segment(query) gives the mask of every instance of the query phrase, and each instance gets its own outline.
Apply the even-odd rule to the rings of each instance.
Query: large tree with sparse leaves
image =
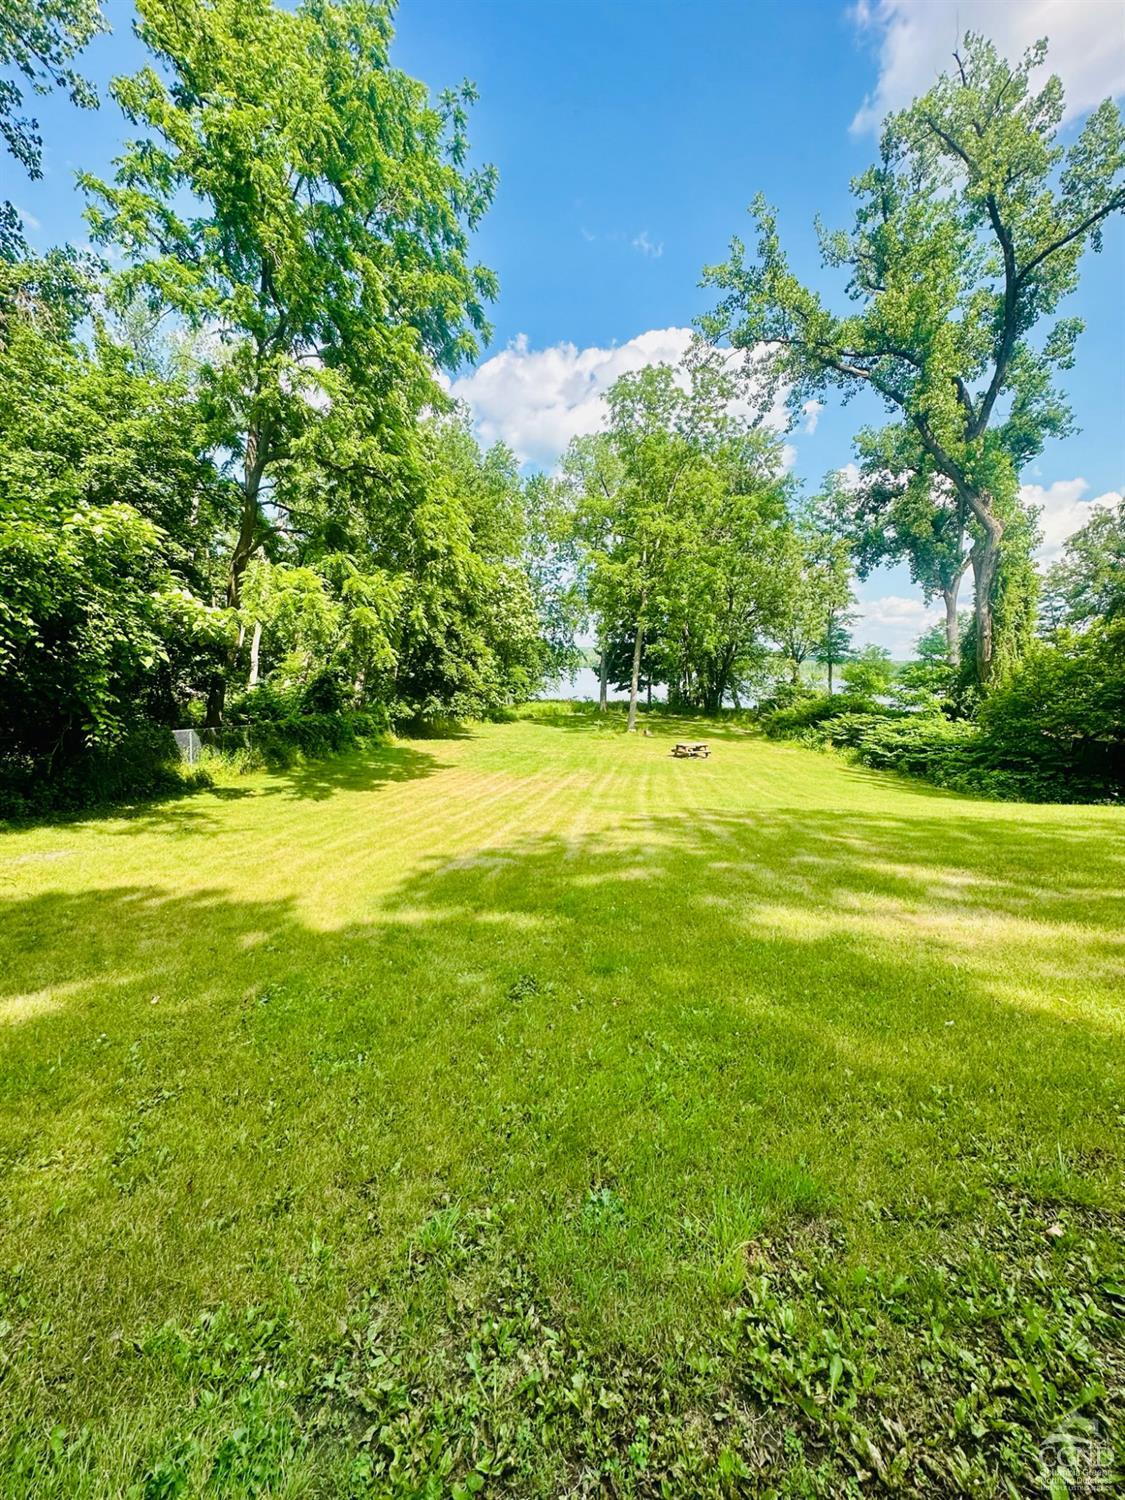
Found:
[[[1099,248],[1104,221],[1125,206],[1125,136],[1119,111],[1109,99],[1093,111],[1069,148],[1058,145],[1064,92],[1057,76],[1035,89],[1031,77],[1045,60],[1048,45],[1041,41],[1013,65],[985,38],[968,34],[952,68],[922,97],[885,122],[879,162],[855,180],[856,214],[852,231],[820,232],[824,263],[847,272],[852,311],[837,312],[795,275],[783,250],[775,215],[761,198],[754,205],[759,237],[754,258],[736,240],[729,260],[706,273],[722,297],[704,325],[710,335],[749,350],[765,345],[767,398],[784,385],[795,410],[830,387],[872,390],[924,454],[931,472],[947,481],[968,516],[974,539],[976,669],[987,686],[996,660],[993,626],[995,590],[1020,468],[1040,452],[1046,439],[1069,431],[1070,415],[1054,375],[1071,364],[1080,322],[1057,314],[1063,298],[1077,286],[1082,252]]]

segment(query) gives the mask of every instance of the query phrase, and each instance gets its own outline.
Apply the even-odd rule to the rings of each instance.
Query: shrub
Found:
[[[965,778],[975,764],[980,737],[977,727],[965,721],[952,721],[940,715],[915,715],[895,718],[856,714],[848,739],[834,741],[852,745],[864,763],[877,769],[891,769],[967,789]]]
[[[242,769],[285,768],[299,758],[313,759],[338,752],[358,742],[385,733],[390,726],[385,712],[354,712],[295,715],[276,719],[266,718],[204,732],[204,741],[210,754],[221,756]]]
[[[1060,631],[1050,643],[1036,642],[1010,678],[983,702],[978,716],[989,762],[1020,780],[1045,789],[1048,795],[1059,800],[1116,799],[1125,791],[1125,618],[1106,623],[1099,622],[1083,633]]]
[[[809,743],[824,743],[824,736],[817,730],[828,721],[875,707],[855,695],[834,694],[803,698],[790,705],[762,710],[759,721],[764,731],[771,738],[795,737]]]
[[[172,792],[182,791],[209,780],[203,771],[186,769],[169,730],[146,725],[132,730],[111,745],[91,747],[62,761],[42,756],[16,755],[0,758],[0,817],[17,818],[145,799]]]
[[[297,717],[300,710],[299,692],[292,689],[281,689],[269,682],[262,683],[230,696],[226,710],[226,719],[229,724],[237,724],[270,722]]]
[[[307,715],[327,715],[344,713],[346,706],[346,700],[344,688],[338,677],[330,671],[325,670],[315,675],[301,692],[301,712]]]
[[[843,665],[841,673],[847,694],[867,699],[881,695],[888,691],[894,678],[895,670],[888,651],[884,648],[868,644]]]

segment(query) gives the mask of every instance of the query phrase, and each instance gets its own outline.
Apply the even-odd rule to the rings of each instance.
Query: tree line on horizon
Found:
[[[1125,207],[1121,114],[1106,100],[1064,151],[1060,82],[1031,87],[1046,44],[1011,65],[984,38],[968,36],[951,72],[884,126],[878,163],[856,181],[853,230],[820,234],[824,263],[845,273],[850,311],[838,315],[791,272],[770,207],[756,200],[757,244],[704,273],[718,300],[682,370],[657,365],[622,377],[606,395],[603,430],[572,442],[555,475],[526,475],[502,444],[484,452],[436,377],[480,352],[497,278],[471,258],[471,237],[495,194],[496,170],[470,164],[471,84],[437,95],[392,65],[392,9],[364,0],[137,0],[137,30],[150,61],[110,90],[132,130],[109,180],[79,174],[95,254],[67,247],[33,255],[10,203],[0,215],[0,697],[6,770],[40,780],[147,727],[362,713],[375,723],[486,716],[534,694],[577,662],[583,632],[596,639],[603,682],[629,684],[632,729],[642,684],[663,683],[671,703],[689,710],[799,695],[806,662],[835,672],[847,656],[853,579],[886,562],[905,561],[926,599],[944,602],[942,704],[966,717],[1036,654],[1035,634],[1119,629],[1122,514],[1094,515],[1039,601],[1035,516],[1019,501],[1019,471],[1072,423],[1055,374],[1073,364],[1080,323],[1057,312],[1109,216]],[[41,141],[20,89],[65,88],[80,108],[97,104],[76,60],[104,20],[97,0],[17,1],[0,18],[0,62],[13,77],[0,96],[0,134],[32,177],[41,171]],[[854,479],[832,474],[816,497],[802,497],[763,418],[783,400],[793,412],[832,389],[873,391],[890,420],[856,434]]]

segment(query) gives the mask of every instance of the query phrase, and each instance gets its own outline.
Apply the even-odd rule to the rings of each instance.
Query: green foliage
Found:
[[[792,595],[801,583],[805,554],[787,512],[793,486],[782,474],[779,443],[730,413],[739,387],[718,362],[695,350],[680,373],[661,365],[622,377],[609,392],[606,431],[573,442],[564,462],[564,478],[572,499],[579,576],[592,614],[598,616],[600,645],[611,678],[629,687],[632,706],[637,685],[655,681],[667,684],[672,702],[715,711],[726,698],[754,688],[764,672],[769,635],[778,633],[792,613]],[[819,612],[814,628],[824,629]]]
[[[935,624],[922,634],[915,644],[915,657],[897,670],[893,690],[896,702],[913,709],[955,714],[959,706],[959,676],[956,662],[960,656],[960,646],[970,626],[970,617],[963,613],[956,618],[954,627],[959,649],[953,653],[954,661],[950,661],[948,623]]]
[[[761,722],[768,735],[849,749],[868,766],[920,776],[946,787],[1011,800],[1070,802],[1119,800],[1125,789],[1125,622],[1118,620],[1079,634],[1060,632],[1053,641],[1035,643],[1015,670],[982,703],[977,720],[947,718],[932,706],[920,712],[853,703],[851,690],[834,698],[819,698],[764,714]]]
[[[762,705],[758,721],[767,735],[772,738],[793,737],[812,744],[823,743],[822,727],[830,720],[855,714],[867,705],[858,705],[855,696],[809,694],[802,694],[792,703],[779,703],[775,698]]]
[[[6,0],[0,10],[0,67],[7,76],[0,78],[0,139],[33,180],[42,176],[42,140],[35,120],[22,114],[24,99],[20,79],[39,95],[53,88],[65,90],[74,104],[87,108],[97,105],[97,95],[91,85],[71,65],[73,60],[105,25],[100,0]],[[0,261],[20,259],[26,253],[19,213],[9,201],[0,205]]]
[[[390,64],[390,12],[361,0],[311,0],[292,11],[269,2],[143,0],[138,31],[155,65],[113,83],[114,96],[144,137],[125,146],[113,184],[83,178],[95,238],[122,249],[127,267],[112,280],[65,256],[6,270],[0,296],[3,531],[0,535],[0,657],[13,753],[67,760],[143,721],[219,724],[228,688],[271,686],[258,717],[325,720],[354,710],[388,720],[493,715],[537,690],[547,670],[569,658],[575,620],[549,502],[502,447],[482,455],[462,414],[450,414],[432,372],[475,353],[495,279],[468,259],[468,237],[492,197],[494,171],[466,166],[469,86],[431,103],[427,89]],[[92,350],[72,336],[96,293],[113,312],[112,333],[96,318]],[[288,732],[307,754],[323,729]],[[153,329],[170,312],[177,330],[163,343]]]
[[[386,686],[392,713],[398,719],[472,718],[490,715],[537,692],[561,642],[559,616],[552,617],[551,590],[526,552],[533,525],[534,484],[521,481],[513,455],[500,444],[482,455],[471,435],[464,413],[426,428],[428,475],[425,501],[410,518],[406,535],[397,540],[410,573],[402,589],[395,666]],[[554,648],[547,642],[546,630],[556,631]]]
[[[843,667],[842,674],[847,694],[867,699],[880,697],[888,692],[894,679],[895,669],[888,650],[874,645],[867,645],[850,657]]]
[[[420,413],[443,402],[431,371],[473,355],[487,330],[483,304],[495,293],[495,277],[468,259],[468,236],[490,204],[496,173],[465,167],[467,109],[475,96],[470,84],[431,103],[427,89],[390,64],[391,12],[366,0],[307,0],[291,11],[266,0],[140,0],[140,36],[159,66],[113,82],[114,97],[142,134],[119,159],[113,184],[84,176],[94,239],[121,247],[130,263],[117,281],[117,300],[139,299],[173,311],[193,327],[219,327],[219,346],[200,372],[202,396],[219,438],[241,468],[239,514],[226,546],[225,603],[240,608],[244,576],[256,552],[296,551],[302,568],[323,555],[344,555],[362,576],[371,537],[427,525],[418,438]],[[209,718],[218,723],[237,647],[211,685]],[[382,631],[377,604],[360,629]],[[376,574],[367,586],[378,596],[382,582]]]
[[[1119,800],[1125,789],[1125,623],[1120,619],[1096,623],[1084,633],[1060,631],[1048,642],[1035,642],[1020,662],[981,704],[976,719],[947,717],[940,709],[955,711],[950,669],[943,659],[944,628],[936,627],[919,641],[919,660],[904,668],[895,695],[905,708],[855,701],[855,697],[883,697],[887,686],[868,677],[864,657],[852,664],[860,670],[843,695],[810,699],[763,713],[760,721],[767,735],[848,749],[868,766],[920,776],[946,787],[1011,800],[1074,802]]]
[[[130,728],[109,744],[98,744],[80,755],[59,756],[48,761],[37,755],[10,751],[0,758],[0,819],[19,820],[48,814],[133,802],[196,790],[210,785],[210,778],[203,768],[185,768],[169,730],[160,727],[139,725]]]
[[[290,696],[270,695],[270,702],[258,713],[257,693],[266,694],[264,688],[240,701],[247,706],[244,720],[234,719],[223,728],[202,731],[207,765],[217,756],[244,772],[262,768],[285,769],[303,760],[319,760],[386,734],[391,724],[385,712],[344,711],[314,706],[327,700],[325,689],[332,679],[320,679],[312,688]]]
[[[1087,523],[1068,539],[1061,559],[1049,569],[1044,585],[1044,599],[1041,613],[1048,629],[1064,626],[1083,629],[1098,619],[1112,620],[1125,615],[1125,502],[1118,502],[1115,506],[1093,510]]]
[[[206,587],[208,523],[223,512],[223,488],[206,453],[206,437],[186,389],[135,373],[121,350],[102,338],[91,355],[57,335],[50,322],[15,316],[9,320],[0,371],[0,419],[6,437],[0,457],[0,705],[11,751],[67,759],[87,744],[112,742],[129,725],[148,718],[168,723],[177,699],[204,675],[225,640],[226,624],[195,592]]]
[[[1094,110],[1068,150],[1057,145],[1063,90],[1056,76],[1034,93],[1029,79],[1046,57],[1046,43],[1038,43],[1016,65],[1006,62],[986,38],[969,34],[952,73],[942,76],[928,93],[885,123],[879,162],[855,180],[856,212],[852,233],[819,231],[824,263],[845,270],[854,312],[836,315],[794,275],[780,243],[775,216],[761,199],[756,200],[757,256],[750,262],[737,239],[728,262],[706,273],[723,297],[704,329],[739,348],[772,350],[772,379],[763,383],[765,405],[784,386],[793,412],[831,387],[871,389],[895,417],[895,426],[869,441],[879,454],[875,477],[886,494],[874,503],[878,523],[904,527],[894,546],[934,582],[940,582],[939,556],[957,566],[961,520],[972,529],[975,551],[976,668],[982,686],[992,676],[994,586],[1018,486],[1018,470],[1068,427],[1069,411],[1052,383],[1055,370],[1069,368],[1080,324],[1060,318],[1039,338],[1033,333],[1076,285],[1083,249],[1100,247],[1101,225],[1125,206],[1125,137],[1119,112],[1110,99]],[[940,477],[940,513],[928,511]],[[890,485],[879,476],[890,458]]]
[[[1004,684],[982,704],[979,720],[990,761],[1027,784],[1030,790],[1042,787],[1067,800],[1121,796],[1125,791],[1125,619],[1119,617],[1107,623],[1097,622],[1084,632],[1060,631],[1051,642],[1036,642]]]

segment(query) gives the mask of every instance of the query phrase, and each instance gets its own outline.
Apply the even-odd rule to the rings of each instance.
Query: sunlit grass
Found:
[[[1028,807],[959,799],[717,724],[709,761],[674,761],[667,751],[683,726],[655,716],[652,737],[624,737],[619,721],[543,709],[519,721],[230,784],[130,814],[7,832],[0,843],[0,1181],[0,1482],[9,1494],[236,1493],[451,1494],[472,1470],[489,1492],[658,1494],[751,1493],[746,1484],[833,1488],[900,1461],[917,1487],[985,1494],[1009,1470],[1029,1485],[1041,1439],[1074,1407],[1110,1442],[1122,1360],[1111,1282],[1124,1214],[1123,824],[1115,809]],[[1026,1340],[1018,1359],[1057,1384],[1056,1400],[993,1396],[994,1411],[949,1432],[939,1349],[925,1379],[902,1352],[920,1347],[910,1319],[1025,1278],[1089,1350],[1060,1375],[1057,1335]],[[464,1364],[498,1305],[536,1313],[492,1372],[541,1359],[545,1389],[589,1370],[621,1405],[550,1407],[550,1431]],[[355,1328],[378,1328],[404,1397],[357,1396]],[[767,1381],[754,1350],[777,1348],[761,1278],[813,1373]],[[854,1304],[875,1321],[840,1338],[857,1375],[837,1374],[819,1331]],[[376,1433],[416,1414],[394,1463]],[[980,1330],[960,1305],[983,1349],[1013,1335],[1001,1315]],[[563,1331],[564,1353],[542,1353],[543,1326]],[[966,1389],[950,1364],[949,1411]]]

